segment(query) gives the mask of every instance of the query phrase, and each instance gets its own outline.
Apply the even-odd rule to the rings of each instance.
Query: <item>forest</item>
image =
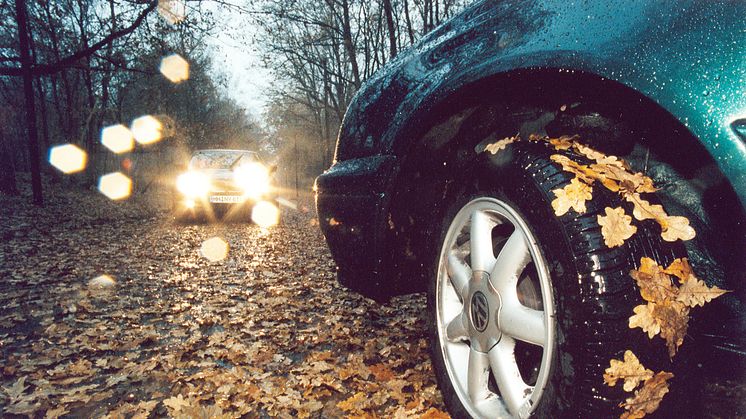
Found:
[[[119,0],[82,0],[42,1],[3,0],[0,7],[0,107],[0,192],[17,195],[19,182],[32,183],[34,204],[43,205],[43,182],[62,182],[91,188],[104,173],[123,171],[133,179],[134,192],[143,192],[153,185],[166,185],[173,170],[196,148],[238,148],[259,151],[267,160],[279,165],[279,181],[308,190],[314,178],[332,163],[337,132],[348,103],[366,79],[402,51],[465,6],[464,0],[247,0],[243,1]],[[268,99],[263,110],[246,109],[231,94],[208,41],[224,30],[238,31],[235,41],[256,53],[272,78],[271,88],[262,94]],[[159,142],[136,141],[131,148],[113,153],[102,144],[102,132],[108,127],[122,125],[133,130],[135,119],[149,115],[159,122]],[[51,147],[72,143],[84,151],[88,159],[85,170],[65,178],[47,161]],[[171,81],[161,73],[163,60],[175,55],[188,62],[188,79]],[[232,17],[230,28],[219,18],[227,13]]]

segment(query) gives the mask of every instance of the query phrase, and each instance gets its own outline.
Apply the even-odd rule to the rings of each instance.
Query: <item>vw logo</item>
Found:
[[[481,292],[477,291],[473,296],[471,300],[471,318],[473,326],[480,332],[483,332],[486,328],[489,322],[489,305],[486,296]]]

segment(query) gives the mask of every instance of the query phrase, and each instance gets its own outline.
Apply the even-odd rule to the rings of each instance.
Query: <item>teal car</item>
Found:
[[[381,302],[401,293],[428,292],[428,324],[434,371],[450,413],[457,417],[602,417],[640,413],[629,399],[643,388],[670,386],[670,394],[647,407],[650,412],[695,416],[697,382],[704,370],[721,366],[740,380],[746,379],[746,213],[746,26],[743,3],[735,1],[484,1],[476,2],[399,55],[363,85],[348,108],[340,131],[333,165],[315,181],[320,225],[338,266],[339,282]],[[631,360],[628,351],[657,377],[613,386],[613,360]],[[694,285],[701,286],[699,305],[681,296]],[[654,278],[659,294],[646,288]],[[613,174],[612,161],[625,171]]]

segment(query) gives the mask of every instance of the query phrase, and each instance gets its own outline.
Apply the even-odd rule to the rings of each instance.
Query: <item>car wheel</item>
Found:
[[[432,250],[431,275],[428,292],[429,320],[433,364],[445,403],[454,417],[594,417],[618,415],[623,411],[617,405],[631,394],[604,385],[603,373],[612,358],[620,359],[625,350],[631,349],[649,369],[674,371],[662,341],[649,339],[640,329],[629,329],[628,320],[634,306],[642,301],[629,272],[637,267],[642,256],[654,257],[661,263],[668,263],[684,251],[679,245],[663,242],[652,224],[643,224],[636,234],[622,246],[611,249],[605,245],[596,219],[605,207],[622,205],[619,196],[597,187],[584,215],[572,211],[558,218],[551,208],[552,191],[568,183],[572,177],[551,162],[546,147],[522,142],[486,161],[454,183],[459,187],[449,197],[450,205],[434,229],[441,231],[437,248]]]

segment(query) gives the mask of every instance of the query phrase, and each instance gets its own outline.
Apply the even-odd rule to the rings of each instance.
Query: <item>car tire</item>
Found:
[[[662,265],[686,254],[681,244],[661,241],[658,224],[640,222],[637,233],[618,248],[606,247],[596,218],[607,207],[625,206],[618,195],[596,186],[584,214],[571,211],[557,218],[550,203],[555,198],[551,191],[569,183],[572,176],[550,161],[549,155],[559,153],[540,144],[520,142],[490,158],[485,157],[451,183],[457,187],[449,193],[446,208],[432,227],[441,238],[429,252],[431,256],[428,291],[429,328],[433,365],[445,404],[454,417],[618,417],[623,411],[618,404],[634,394],[604,384],[603,374],[612,359],[622,359],[625,350],[631,350],[649,370],[674,372],[677,381],[685,380],[691,370],[686,353],[679,353],[672,362],[660,337],[650,338],[638,328],[630,329],[627,322],[635,306],[642,303],[640,293],[629,273],[639,266],[641,256],[652,257]],[[673,396],[664,398],[660,411],[674,408]],[[561,152],[579,161],[582,156]]]

